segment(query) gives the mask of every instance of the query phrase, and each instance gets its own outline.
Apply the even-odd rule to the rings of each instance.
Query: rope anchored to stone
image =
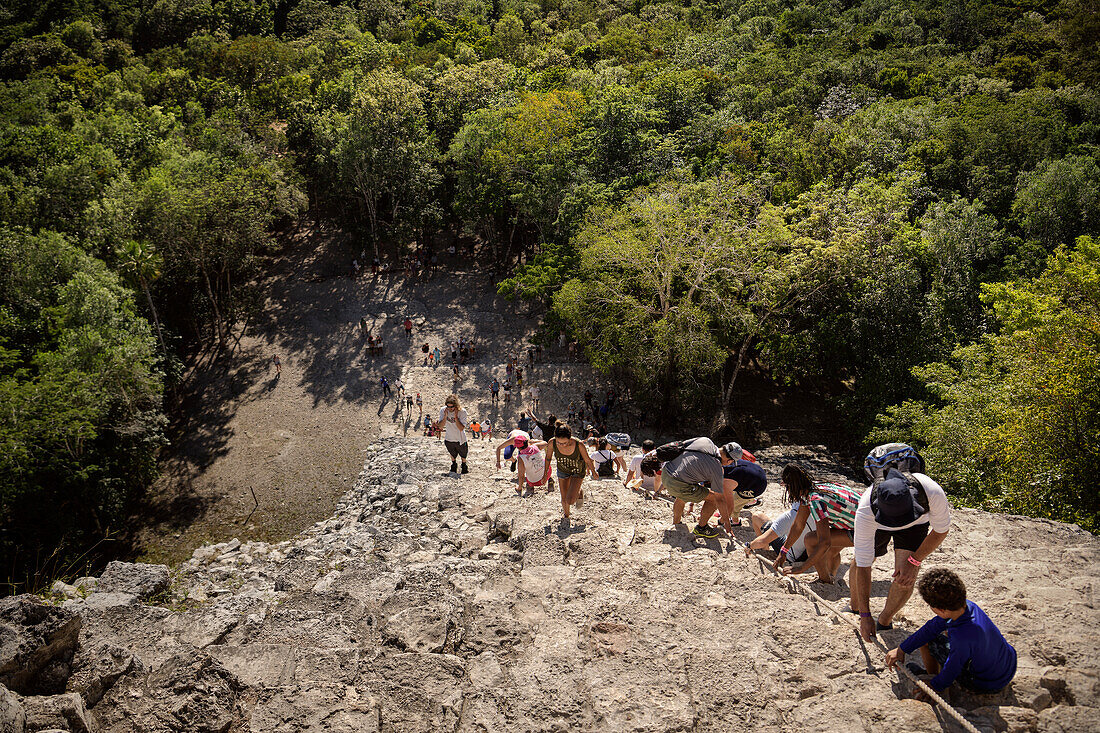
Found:
[[[799,593],[830,611],[834,616],[854,629],[862,640],[858,623],[808,587],[808,585],[791,576],[784,576],[778,573],[766,559],[755,550],[749,550],[761,566],[785,581],[789,590],[793,593]],[[981,733],[978,729],[957,710],[947,702],[927,684],[912,673],[902,664],[896,668],[920,689],[933,703],[956,721],[968,733]],[[890,651],[876,636],[872,642],[884,653]],[[737,547],[743,550],[749,547],[746,543],[742,543],[734,536],[729,537]]]

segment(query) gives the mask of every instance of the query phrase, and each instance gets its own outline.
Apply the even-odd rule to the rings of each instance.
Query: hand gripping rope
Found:
[[[828,610],[836,617],[853,628],[862,640],[858,623],[815,592],[804,583],[792,576],[784,576],[778,573],[757,550],[751,552],[761,566],[784,580],[792,593],[800,593]],[[980,733],[980,731],[928,685],[913,674],[902,664],[896,668],[918,687],[941,709],[951,717],[968,733]],[[876,636],[872,641],[884,653],[890,650]],[[749,546],[739,541],[736,537],[729,536],[734,545],[743,550]]]

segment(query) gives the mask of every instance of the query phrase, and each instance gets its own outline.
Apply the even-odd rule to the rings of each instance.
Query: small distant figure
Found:
[[[577,415],[576,402],[574,401],[570,401],[567,414],[567,419],[569,423],[573,423],[576,419]]]
[[[491,402],[494,406],[498,404],[499,397],[500,383],[495,377],[490,384],[491,398]]]
[[[421,350],[422,354],[424,354],[424,359],[423,363],[425,366],[429,365],[430,358],[431,356],[429,344],[426,342],[422,345]]]
[[[353,276],[357,278],[359,275],[361,270],[361,266],[357,258],[353,260],[352,264],[353,268]]]
[[[459,371],[459,367],[457,363],[453,363],[452,378],[456,385],[460,378]]]
[[[451,355],[451,359],[452,363],[457,363],[458,359],[458,350],[457,343],[452,342],[450,351]]]
[[[491,439],[492,435],[492,426],[491,421],[487,420],[482,424],[481,437],[484,439]]]
[[[372,275],[376,276],[379,274],[381,266],[380,260],[375,256],[372,261]]]
[[[414,401],[412,394],[406,394],[405,403],[407,412],[411,417],[411,412],[413,407]]]
[[[560,330],[558,338],[558,345],[559,349],[564,350],[567,344],[567,336],[565,330]]]
[[[384,398],[387,399],[391,397],[391,388],[388,379],[383,375],[380,379],[380,383],[382,390]]]
[[[359,319],[359,325],[363,335],[369,337],[370,333],[367,322],[365,316]]]
[[[540,395],[540,391],[537,385],[533,384],[530,389],[530,400],[531,398],[533,412],[537,413],[539,409]]]
[[[437,367],[442,363],[443,354],[440,348],[438,346],[433,349],[434,362],[434,366]]]
[[[510,379],[506,379],[503,385],[504,397],[504,401],[503,399],[505,405],[509,404],[512,386]]]
[[[410,318],[406,317],[404,322],[404,326],[406,337],[411,339],[412,335],[413,323]]]
[[[421,395],[418,391],[415,398],[415,402],[418,409],[419,415],[421,418],[423,415],[423,403]]]
[[[278,354],[274,354],[272,357],[272,362],[274,366],[276,375],[277,376],[281,375],[281,360]]]

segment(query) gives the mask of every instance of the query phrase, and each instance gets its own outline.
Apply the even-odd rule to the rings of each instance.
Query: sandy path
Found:
[[[172,564],[188,557],[197,545],[236,538],[272,541],[288,537],[328,515],[361,470],[366,447],[375,437],[414,431],[413,420],[392,400],[382,403],[379,377],[402,378],[412,393],[421,392],[426,412],[437,414],[447,394],[455,387],[472,418],[512,424],[522,400],[493,408],[487,387],[495,373],[502,380],[509,355],[521,355],[538,322],[495,294],[496,285],[488,275],[463,270],[461,261],[450,262],[428,282],[410,285],[402,275],[350,277],[348,248],[316,235],[294,240],[286,252],[273,262],[261,287],[267,296],[259,320],[247,326],[236,350],[195,372],[179,412],[186,417],[172,426],[169,449],[136,537],[142,559]],[[564,411],[570,398],[581,399],[585,386],[603,387],[587,367],[554,350],[525,379],[540,381],[543,408]],[[423,366],[422,343],[443,348],[460,336],[475,340],[478,348],[455,386],[448,366],[433,369]],[[384,357],[368,356],[358,321],[362,316],[386,345]],[[413,339],[406,339],[402,322],[407,314],[416,322]],[[270,359],[277,352],[282,360],[282,374],[277,376]]]

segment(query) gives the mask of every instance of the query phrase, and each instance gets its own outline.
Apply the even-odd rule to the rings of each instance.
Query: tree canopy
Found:
[[[118,527],[124,505],[152,476],[168,394],[196,354],[219,350],[252,301],[249,286],[281,230],[308,211],[383,250],[431,244],[441,228],[475,239],[503,294],[543,301],[554,324],[570,330],[596,365],[624,379],[637,395],[667,406],[665,417],[728,430],[739,376],[748,365],[776,386],[814,390],[835,407],[850,454],[906,425],[962,499],[1038,513],[1024,491],[1071,505],[1062,515],[1098,526],[1076,458],[1054,445],[1088,424],[1063,401],[1085,389],[1086,302],[1069,297],[1023,309],[1082,275],[1100,226],[1100,38],[1096,0],[929,2],[749,0],[736,3],[476,0],[339,0],[47,3],[18,0],[0,9],[0,225],[11,268],[0,303],[4,398],[14,406],[0,428],[13,465],[0,479],[0,529],[20,520],[17,504],[64,490],[97,518],[42,534],[42,546],[83,547],[94,533]],[[1030,485],[1007,453],[988,447],[1045,446]],[[39,255],[47,250],[61,269],[47,273]],[[45,458],[41,447],[57,445],[65,459]],[[1029,360],[1016,350],[1028,342],[1039,351]],[[30,568],[37,561],[24,557],[4,567]]]

